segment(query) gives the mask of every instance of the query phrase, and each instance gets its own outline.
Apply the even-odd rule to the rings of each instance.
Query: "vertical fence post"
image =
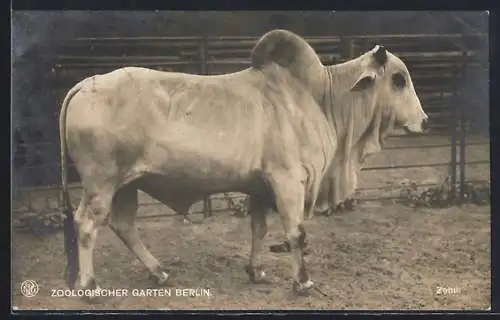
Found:
[[[199,44],[199,54],[200,70],[200,74],[205,75],[209,74],[208,73],[207,58],[207,47],[208,43],[206,35],[203,35],[200,40],[198,44]],[[212,209],[212,205],[211,196],[209,195],[205,195],[203,201],[203,213],[205,218],[213,215]]]
[[[356,53],[356,41],[354,38],[347,36],[341,36],[340,39],[340,62],[344,62],[354,57]]]
[[[459,96],[460,120],[460,171],[460,203],[463,203],[465,195],[465,174],[466,152],[466,124],[465,104],[467,103],[465,100],[466,96],[463,90],[465,90],[462,85]],[[466,72],[468,56],[468,51],[464,40],[464,45],[461,62],[461,73],[460,77],[461,81],[461,84],[465,83],[466,77]]]
[[[199,42],[199,46],[200,72],[201,74],[206,75],[208,74],[207,61],[207,50],[208,40],[206,35],[203,35],[200,40]]]
[[[452,101],[451,110],[451,146],[451,161],[450,165],[451,185],[451,189],[452,197],[455,198],[456,196],[456,187],[457,179],[456,175],[457,157],[456,151],[457,143],[457,128],[458,114],[457,105],[458,101],[457,94],[458,87],[457,82],[457,67],[455,63],[453,73],[453,79],[455,79],[452,90],[452,96],[451,103]]]
[[[356,46],[355,39],[351,38],[349,38],[348,41],[348,53],[347,51],[348,56],[346,56],[350,59],[352,59],[356,54]]]

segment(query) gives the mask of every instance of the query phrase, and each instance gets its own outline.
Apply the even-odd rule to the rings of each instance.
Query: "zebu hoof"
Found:
[[[311,294],[311,290],[314,286],[314,285],[313,281],[309,280],[308,280],[304,283],[299,283],[295,281],[293,283],[293,292],[294,296],[308,296]]]
[[[159,268],[159,270],[157,272],[153,273],[150,274],[149,279],[157,286],[162,286],[166,284],[167,284],[169,277],[168,273],[167,273]]]
[[[247,273],[249,276],[250,281],[254,284],[271,284],[272,282],[266,278],[266,274],[265,272],[261,270],[257,270],[257,268],[253,268],[249,265],[246,265],[244,268]]]
[[[339,203],[334,211],[335,212],[341,213],[342,212],[346,211],[346,203],[345,201],[340,203]]]
[[[356,203],[357,202],[353,199],[349,198],[338,204],[333,208],[329,208],[325,210],[315,212],[316,215],[325,216],[330,216],[336,213],[347,212],[353,211]]]
[[[88,284],[75,289],[76,292],[82,301],[88,304],[101,304],[107,301],[112,297],[100,294],[101,289],[94,279],[91,279]]]
[[[184,225],[185,224],[192,224],[192,222],[190,218],[186,216],[185,216],[182,221]]]
[[[316,210],[314,214],[317,216],[330,216],[332,215],[334,210],[333,210],[329,208],[328,208],[324,210]]]
[[[339,210],[338,207],[334,210],[330,209],[325,210],[323,213],[324,216],[330,216],[334,214],[334,212],[337,212]]]
[[[334,211],[337,212],[345,212],[354,211],[355,201],[353,198],[349,198],[343,201],[344,202],[339,203]]]

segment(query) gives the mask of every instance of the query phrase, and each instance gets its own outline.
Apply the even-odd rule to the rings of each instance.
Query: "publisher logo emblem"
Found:
[[[32,280],[26,280],[22,282],[20,287],[22,295],[29,298],[33,297],[37,295],[39,291],[39,287],[36,281]]]

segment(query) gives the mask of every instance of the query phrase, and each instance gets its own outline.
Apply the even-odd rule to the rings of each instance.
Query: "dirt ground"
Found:
[[[114,298],[102,304],[89,306],[75,297],[51,297],[51,289],[66,289],[63,274],[65,262],[62,233],[38,236],[25,230],[14,229],[12,241],[13,265],[13,305],[19,309],[444,309],[486,309],[490,304],[490,206],[467,206],[442,209],[413,209],[397,204],[383,205],[377,202],[367,202],[359,204],[353,212],[340,213],[330,217],[316,217],[306,223],[310,253],[306,258],[311,277],[327,297],[314,293],[309,297],[291,298],[291,271],[289,254],[270,253],[266,246],[283,241],[283,232],[278,214],[269,215],[269,232],[261,261],[273,283],[269,285],[251,285],[243,268],[247,262],[251,238],[248,218],[238,218],[226,212],[218,213],[200,223],[184,224],[177,218],[170,217],[141,219],[138,223],[144,243],[159,260],[163,262],[170,273],[172,296],[144,297],[133,295],[133,289],[154,288],[144,267],[109,229],[103,229],[99,234],[94,256],[96,276],[101,287],[113,289],[128,289],[128,296]],[[411,179],[420,183],[439,182],[447,173],[447,168],[417,168],[404,170],[364,171],[361,177],[361,187],[390,186],[403,179]],[[369,165],[445,162],[449,159],[449,148],[388,150],[370,159]],[[32,196],[30,210],[57,204],[53,195],[46,192]],[[26,279],[35,280],[41,289],[33,298],[22,297],[19,284]],[[489,165],[467,166],[467,179],[489,179]],[[489,158],[489,146],[469,146],[467,150],[468,160],[483,160]],[[189,297],[177,296],[175,289],[209,289],[210,296]],[[141,206],[140,216],[144,217],[167,212],[166,206]],[[26,209],[26,204],[20,196],[14,209]],[[73,202],[77,203],[78,191],[74,191]],[[406,140],[400,143],[416,144],[420,142]],[[425,143],[444,143],[437,139]],[[202,215],[193,215],[194,220],[200,220]],[[141,202],[151,201],[142,197]],[[383,192],[375,190],[374,195]]]
[[[356,211],[329,217],[318,217],[306,223],[309,240],[310,253],[306,258],[311,276],[327,297],[314,293],[309,297],[291,298],[290,261],[288,254],[276,254],[264,249],[262,262],[273,284],[267,285],[251,285],[244,270],[250,246],[249,220],[221,213],[207,219],[201,224],[184,225],[178,219],[140,220],[139,225],[143,240],[153,254],[162,261],[170,272],[173,288],[210,289],[210,297],[175,297],[175,290],[171,297],[132,297],[132,288],[154,288],[142,266],[108,228],[100,232],[94,257],[97,277],[104,288],[129,289],[129,297],[111,299],[104,304],[88,306],[75,297],[51,297],[51,289],[64,289],[63,275],[64,263],[62,233],[41,240],[30,234],[16,233],[14,240],[14,289],[13,306],[22,309],[348,309],[486,309],[490,304],[490,208],[473,206],[435,210],[415,210],[398,205],[380,206],[359,206]],[[269,233],[265,244],[278,243],[284,238],[279,217],[274,214],[269,217]],[[20,282],[27,279],[36,280],[41,290],[34,298],[22,297],[19,288]]]

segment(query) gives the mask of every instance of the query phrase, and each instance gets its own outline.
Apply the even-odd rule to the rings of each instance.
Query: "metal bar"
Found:
[[[465,124],[466,120],[465,107],[466,100],[465,102],[466,95],[461,92],[459,101],[460,115],[460,202],[463,202],[465,195],[465,175],[466,153],[466,141],[465,143],[466,135],[466,129]],[[466,64],[468,55],[466,51],[464,51],[462,57],[462,66],[461,79],[464,80],[460,83],[465,83],[466,77],[466,70],[467,66]]]
[[[451,120],[452,125],[451,132],[451,161],[450,165],[451,185],[451,193],[454,198],[456,194],[456,182],[457,178],[456,174],[457,168],[456,169],[457,163],[457,156],[456,152],[457,140],[457,110],[456,105],[458,101],[457,97],[456,82],[455,83],[455,89],[452,93],[452,97],[451,116],[452,122]],[[455,66],[454,72],[456,78],[457,71]]]
[[[430,145],[426,145],[406,146],[387,146],[382,149],[386,150],[407,149],[416,149],[435,148],[446,147],[450,147],[453,145],[449,144],[428,144]],[[491,142],[487,141],[480,141],[478,142],[466,142],[466,146],[477,145],[487,145]]]
[[[204,75],[208,75],[207,62],[207,42],[206,37],[201,37],[203,38],[199,40],[199,49],[200,69],[200,74]]]
[[[151,56],[141,55],[115,56],[117,55],[105,56],[93,56],[85,55],[87,56],[65,55],[60,55],[53,58],[57,61],[83,61],[88,62],[92,61],[103,62],[129,62],[131,59],[133,63],[134,62],[146,60],[148,63],[152,60],[161,61],[177,61],[183,58],[182,56],[178,55]]]
[[[161,202],[156,201],[154,202],[148,201],[146,202],[139,202],[140,205],[145,206],[149,206],[161,204]],[[219,200],[224,201],[222,200],[227,200],[227,197],[216,194],[217,195],[213,195],[209,198],[213,201],[214,200]],[[232,200],[241,199],[242,199],[248,196],[246,195],[236,195],[228,197]]]
[[[58,51],[71,51],[75,50],[87,49],[91,48],[96,52],[104,49],[121,50],[125,48],[135,48],[146,47],[156,49],[163,49],[169,50],[173,48],[178,49],[192,49],[197,43],[193,41],[177,42],[167,41],[169,42],[158,42],[150,41],[146,42],[142,41],[116,42],[111,41],[105,42],[79,42],[71,41],[63,44],[59,44]]]
[[[442,58],[457,57],[461,57],[463,53],[460,51],[450,51],[446,52],[394,52],[394,54],[403,59],[414,58]],[[475,53],[476,52],[470,51],[467,52],[471,55],[474,55]]]
[[[195,41],[201,38],[198,36],[167,36],[163,37],[157,36],[159,37],[78,37],[72,41],[100,41],[104,42],[109,41],[170,41],[174,40],[189,41]],[[441,39],[450,38],[461,38],[462,34],[449,33],[451,34],[392,34],[370,35],[357,35],[349,36],[349,38],[371,39],[390,38],[398,39],[403,38],[403,39],[414,38],[437,38]],[[253,39],[257,40],[260,36],[209,36],[209,40],[220,40],[224,41],[237,40],[251,40]],[[338,41],[339,37],[335,36],[309,36],[304,39],[323,39],[328,40],[330,39]],[[471,33],[469,37],[487,37],[487,33]]]
[[[353,39],[349,39],[348,42],[348,58],[351,59],[355,57],[356,53],[356,41]]]
[[[451,144],[438,144],[436,145],[425,145],[407,146],[388,146],[383,148],[383,150],[391,150],[410,149],[417,149],[430,148],[434,148],[451,147]]]
[[[210,35],[209,40],[214,41],[229,41],[248,40],[258,40],[260,36],[211,36]],[[307,36],[303,39],[310,40],[325,40],[336,41],[340,41],[340,37],[336,36]]]
[[[224,40],[216,39],[209,37],[210,47],[244,47],[253,46],[259,39],[259,37],[255,37],[243,39],[234,39],[232,40],[228,39]],[[330,37],[330,38],[305,37],[304,37],[304,40],[313,46],[334,46],[340,44],[340,37],[334,38]]]
[[[121,65],[125,66],[129,64],[124,62],[110,63],[100,63],[94,62],[92,63],[70,63],[56,64],[54,68],[92,68],[107,67],[114,68]],[[141,62],[137,64],[141,66],[173,66],[194,65],[200,62],[194,61],[169,61],[167,62]]]
[[[137,216],[137,219],[142,220],[140,219],[157,218],[166,217],[179,216],[182,214],[181,213],[171,212],[172,213],[157,214],[153,215]],[[213,212],[226,212],[231,210],[229,208],[225,209],[220,208],[218,209],[214,209]],[[202,211],[193,211],[188,214],[200,214],[205,213]]]
[[[391,196],[373,197],[362,197],[356,198],[356,201],[360,202],[360,203],[369,201],[373,201],[390,200],[399,200],[403,198],[403,196],[400,196],[395,195]]]
[[[443,163],[421,164],[410,164],[398,165],[380,166],[366,167],[361,169],[361,171],[386,170],[397,169],[419,168],[424,167],[438,167],[447,166],[451,164],[447,162],[441,162]],[[480,160],[476,161],[472,161],[465,163],[469,165],[474,164],[481,164],[490,163],[490,161],[488,160]],[[455,184],[456,182],[456,176],[455,178]]]
[[[196,41],[201,38],[198,36],[186,36],[180,37],[173,36],[169,37],[97,37],[79,37],[71,41],[83,42],[88,41],[102,42],[117,41],[173,41],[177,40],[186,41]]]
[[[437,136],[441,137],[443,136],[443,132],[431,132],[433,131],[422,134],[414,134],[410,135],[402,134],[391,134],[386,137],[391,138],[401,138],[403,137],[408,139],[415,138],[420,138],[424,137]]]
[[[412,38],[437,38],[441,39],[448,38],[460,38],[463,36],[460,34],[386,34],[384,35],[362,35],[348,36],[351,38],[366,38],[371,39],[392,38],[396,39],[401,38],[405,39]],[[472,33],[471,36],[474,37],[487,37],[487,33]]]
[[[405,59],[412,58],[428,58],[437,59],[455,57],[460,57],[463,52],[457,51],[449,51],[445,52],[433,51],[427,52],[393,52],[400,57]],[[248,49],[233,49],[240,51],[241,54],[244,51],[250,51],[252,46],[248,46]],[[216,48],[221,47],[226,47],[228,44],[221,44]],[[469,51],[469,54],[473,56],[476,53],[473,51]],[[227,49],[225,54],[233,50]],[[215,43],[210,43],[210,46],[215,46]],[[321,51],[321,48],[315,48],[316,50]],[[356,43],[352,39],[350,43]],[[213,53],[213,49],[212,49],[208,52]],[[363,43],[362,46],[364,47],[367,45]],[[418,60],[419,63],[424,61]],[[354,50],[349,52],[355,52]],[[445,63],[448,61],[444,61]],[[367,48],[363,49],[366,50]],[[416,62],[411,61],[414,63]]]
[[[206,61],[207,64],[212,65],[251,65],[251,60],[250,60],[246,58],[244,59],[232,59],[216,60],[212,59]],[[323,55],[319,54],[320,60],[323,62],[330,62],[332,58],[339,59],[340,55],[333,54]]]

